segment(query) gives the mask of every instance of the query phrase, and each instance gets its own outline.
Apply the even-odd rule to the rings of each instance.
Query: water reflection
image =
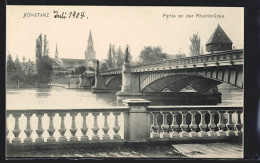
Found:
[[[45,89],[47,88],[43,89],[45,88],[39,88],[37,89],[36,90],[36,96],[39,98],[46,98],[52,94],[48,93],[52,90],[50,89]]]

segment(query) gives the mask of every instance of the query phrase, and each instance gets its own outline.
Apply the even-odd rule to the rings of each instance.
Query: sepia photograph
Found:
[[[172,6],[112,6],[6,5],[6,12],[6,134],[6,144],[5,155],[7,159],[24,158],[86,158],[91,159],[124,158],[153,159],[151,158],[192,159],[196,158],[239,159],[244,158],[244,7],[210,7]]]

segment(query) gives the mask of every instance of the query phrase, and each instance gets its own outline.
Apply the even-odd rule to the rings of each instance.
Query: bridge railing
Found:
[[[200,65],[201,66],[206,66],[204,65],[210,66],[210,64],[215,65],[220,62],[227,62],[226,65],[230,65],[237,61],[243,60],[244,56],[242,48],[237,50],[234,50],[224,51],[207,54],[200,55],[196,56],[181,58],[172,59],[168,60],[155,61],[153,62],[140,65],[131,66],[131,68],[132,72],[151,71],[161,70],[166,69],[170,69],[185,68],[192,67]],[[118,68],[119,69],[114,69],[108,70],[102,73],[102,74],[106,75],[113,74],[120,74],[122,69]],[[242,64],[244,63],[240,63],[238,64]]]
[[[132,66],[131,69],[133,72],[146,71],[162,70],[163,68],[170,69],[182,68],[186,68],[189,66],[193,67],[199,64],[203,65],[204,67],[206,63],[211,63],[215,66],[216,63],[223,62],[227,61],[228,64],[232,64],[231,61],[241,60],[244,58],[243,51],[244,50],[229,50],[231,51],[226,51],[213,53],[195,56],[182,58],[178,58],[169,60],[156,61],[151,63],[144,64],[142,65]]]
[[[233,107],[199,106],[148,106],[147,110],[151,113],[152,118],[151,131],[150,137],[154,140],[163,139],[174,139],[172,140],[186,139],[190,140],[197,139],[220,139],[241,136],[242,134],[242,126],[241,115],[243,111],[243,107]]]
[[[110,143],[121,142],[142,142],[163,140],[167,141],[184,140],[188,142],[192,140],[222,140],[242,136],[243,128],[241,116],[243,112],[243,107],[196,106],[149,106],[150,102],[142,99],[127,99],[123,101],[126,106],[109,108],[84,109],[38,110],[6,110],[7,122],[11,116],[14,118],[14,124],[11,130],[13,134],[13,138],[9,141],[10,135],[10,128],[6,128],[6,141],[9,147],[17,147],[23,145],[30,146],[34,144],[40,144],[41,146],[47,144],[59,145],[66,144],[72,144],[76,142],[83,143],[102,143],[106,142]],[[24,122],[19,121],[22,115],[24,119]],[[34,116],[35,120],[30,120]]]
[[[83,142],[90,141],[115,141],[119,140],[124,139],[124,133],[122,136],[119,134],[121,129],[123,129],[125,124],[119,124],[119,116],[123,117],[122,116],[129,111],[129,107],[121,107],[106,108],[86,109],[70,109],[54,110],[50,109],[38,110],[6,110],[7,123],[10,118],[14,117],[14,123],[12,131],[14,138],[9,142],[10,133],[8,128],[6,128],[7,143],[13,144],[17,144],[46,143],[52,143],[56,142],[60,143],[65,142],[75,142],[79,141]],[[70,121],[71,128],[66,127],[67,121]],[[23,132],[27,135],[20,138],[19,135]],[[19,128],[22,124],[25,127],[23,131]],[[38,126],[34,129],[30,126],[35,125],[36,122]],[[54,128],[58,123],[60,124],[60,128]],[[80,138],[75,134],[81,132],[81,136]],[[38,134],[33,138],[31,137],[32,133]],[[100,119],[104,123],[99,126]],[[43,134],[44,132],[49,134],[44,137]],[[54,134],[54,132],[56,136],[58,131],[59,133],[58,139]],[[42,128],[48,124],[49,124],[48,128]],[[18,121],[23,116],[23,121]],[[68,133],[71,136],[68,140]],[[33,116],[34,121],[30,120]],[[109,127],[108,124],[114,125]],[[93,134],[88,134],[91,132]],[[89,120],[91,121],[89,124]],[[91,135],[90,137],[87,135]]]

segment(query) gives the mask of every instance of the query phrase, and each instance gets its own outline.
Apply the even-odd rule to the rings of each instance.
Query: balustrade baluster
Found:
[[[21,143],[21,138],[20,140],[19,135],[21,131],[19,127],[19,119],[21,116],[22,115],[18,113],[14,113],[16,114],[13,114],[13,116],[15,119],[15,124],[14,128],[13,133],[15,137],[13,138],[12,143]]]
[[[233,136],[236,134],[234,133],[235,125],[233,124],[232,117],[232,116],[235,111],[229,111],[225,112],[228,114],[228,121],[226,125],[228,130],[226,131],[226,135],[229,136]]]
[[[82,132],[81,141],[85,141],[89,140],[88,136],[86,134],[88,130],[86,123],[86,118],[88,114],[89,113],[84,112],[82,113],[81,114],[82,118],[83,116],[83,122],[82,126],[81,131]]]
[[[180,112],[182,115],[182,122],[180,126],[181,130],[183,130],[179,133],[180,135],[180,137],[188,137],[189,136],[187,131],[188,127],[187,123],[186,122],[186,116],[188,112],[186,111],[180,111]]]
[[[197,137],[198,135],[198,133],[196,131],[198,125],[196,123],[195,115],[199,112],[197,111],[189,111],[189,112],[191,115],[191,125],[190,123],[191,132],[189,134],[190,137]]]
[[[66,113],[62,112],[63,113],[59,113],[59,115],[61,118],[61,123],[59,131],[61,136],[60,136],[58,140],[62,142],[63,141],[67,141],[67,139],[65,135],[66,130],[64,122],[64,118],[66,115]]]
[[[159,113],[160,112],[151,112],[151,113],[153,117],[153,124],[151,125],[152,133],[151,132],[152,138],[160,138],[159,131],[159,127],[157,117]]]
[[[208,112],[210,115],[210,121],[208,125],[208,126],[210,130],[209,132],[208,130],[208,136],[217,136],[216,132],[215,131],[216,125],[214,121],[214,116],[216,112],[217,111],[208,111]]]
[[[32,143],[32,138],[30,136],[32,132],[30,121],[30,119],[32,115],[33,114],[28,113],[23,115],[27,118],[27,123],[26,127],[27,125],[26,130],[24,130],[25,133],[27,137],[24,139],[24,143]]]
[[[171,137],[179,137],[178,131],[179,127],[179,125],[177,123],[177,119],[176,119],[178,112],[177,111],[173,111],[169,113],[173,114],[172,115],[172,122],[171,126],[172,132],[171,133]]]
[[[122,113],[120,112],[113,112],[113,114],[115,117],[115,123],[113,129],[115,133],[113,136],[113,139],[116,140],[120,140],[121,138],[121,137],[118,133],[120,129],[119,125],[118,124],[118,116]]]
[[[161,128],[163,132],[163,138],[170,138],[169,130],[169,126],[167,122],[167,115],[170,113],[168,112],[161,112],[161,113],[163,116],[163,125],[162,123]]]
[[[208,136],[207,131],[206,133],[207,125],[205,122],[205,113],[206,115],[207,111],[199,111],[199,112],[201,115],[201,120],[199,126],[201,131],[197,134],[201,137],[203,137]]]
[[[238,118],[236,124],[235,123],[236,128],[235,135],[237,136],[241,136],[242,135],[242,131],[241,131],[243,126],[241,122],[241,115],[242,111],[236,111],[238,117],[236,118]]]
[[[92,137],[92,140],[100,140],[100,138],[98,134],[99,128],[97,122],[97,116],[101,113],[92,113],[92,114],[94,117],[94,124],[92,130],[94,134]]]
[[[72,113],[70,113],[70,114],[72,118],[72,122],[70,131],[71,133],[70,141],[78,141],[78,139],[76,135],[75,135],[77,131],[77,130],[75,122],[75,116],[78,114],[74,112]]]
[[[226,135],[224,131],[223,131],[225,128],[225,124],[223,122],[224,115],[226,111],[217,111],[219,115],[219,123],[217,124],[219,131],[217,133],[218,136],[225,136]]]
[[[43,143],[44,141],[43,137],[42,136],[42,135],[44,131],[44,129],[42,127],[42,118],[44,114],[45,113],[37,113],[36,115],[38,118],[38,127],[36,131],[36,132],[38,136],[35,141],[35,142],[39,143]]]
[[[55,115],[55,113],[50,113],[46,114],[49,116],[50,121],[49,125],[49,129],[47,129],[48,133],[49,133],[49,137],[47,138],[47,142],[55,142],[56,141],[54,136],[53,135],[55,131],[53,123],[53,118]]]
[[[104,133],[103,138],[103,140],[110,140],[110,136],[108,134],[109,129],[110,129],[108,125],[107,118],[110,114],[109,112],[104,112],[102,113],[104,117],[104,127],[102,128]]]
[[[6,116],[6,143],[9,143],[9,139],[8,137],[9,131],[8,127],[7,123],[8,125],[7,121],[9,116],[9,113],[7,113]]]

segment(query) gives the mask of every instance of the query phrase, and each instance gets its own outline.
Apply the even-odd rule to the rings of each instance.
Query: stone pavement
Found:
[[[86,147],[86,149],[53,150],[51,151],[30,151],[21,153],[18,157],[72,157],[77,159],[80,158],[106,159],[107,158],[138,158],[142,159],[153,158],[243,158],[243,151],[242,144],[228,143],[207,143],[205,144],[172,144],[161,146],[163,145],[154,146],[144,145],[140,146],[126,147],[105,148],[101,148],[95,149]],[[11,157],[17,157],[14,155],[8,155]]]

